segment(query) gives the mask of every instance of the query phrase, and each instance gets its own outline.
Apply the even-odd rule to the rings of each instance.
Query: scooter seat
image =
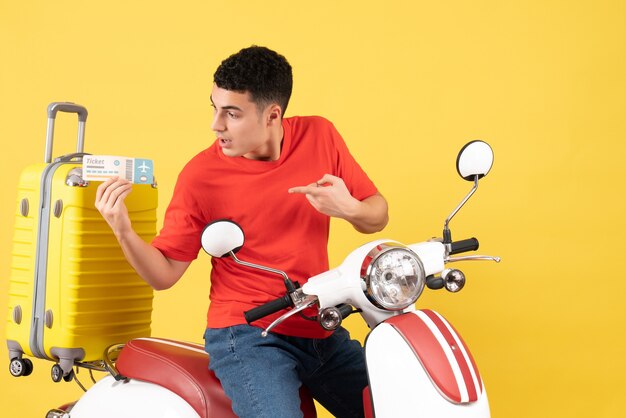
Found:
[[[125,377],[144,381],[160,385],[179,395],[199,414],[200,418],[237,418],[232,409],[232,403],[225,393],[217,377],[209,368],[209,357],[203,346],[199,344],[156,338],[140,338],[129,341],[119,354],[116,364],[119,373]],[[315,405],[306,388],[302,387],[300,392],[302,408],[305,417],[310,418],[316,417]]]
[[[230,400],[225,394],[219,381],[213,372],[208,368],[209,358],[202,345],[157,338],[140,338],[129,341],[121,351],[116,362],[116,366],[120,374],[126,377],[156,384],[165,387],[181,397],[198,413],[201,418],[237,418],[232,411],[232,405]]]

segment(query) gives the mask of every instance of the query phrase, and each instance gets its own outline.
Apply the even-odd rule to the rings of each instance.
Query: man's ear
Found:
[[[281,107],[277,104],[274,104],[270,106],[268,117],[268,124],[270,124],[277,121],[280,122],[282,113],[282,111]]]

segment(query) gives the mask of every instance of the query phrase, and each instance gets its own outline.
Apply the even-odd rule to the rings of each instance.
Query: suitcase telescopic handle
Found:
[[[76,153],[83,153],[84,148],[85,125],[88,114],[87,109],[83,106],[69,102],[53,102],[48,107],[47,112],[48,116],[47,135],[46,133],[45,163],[50,163],[52,160],[52,151],[54,131],[55,120],[57,112],[78,113],[78,135]]]

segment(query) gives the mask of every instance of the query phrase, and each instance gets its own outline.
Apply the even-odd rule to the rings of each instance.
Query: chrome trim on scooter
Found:
[[[258,269],[269,272],[275,273],[280,275],[286,280],[290,280],[285,272],[284,272],[280,270],[252,263],[251,263],[238,259],[234,252],[235,251],[230,251],[229,254],[237,264],[238,264],[249,267]]]
[[[474,186],[461,202],[451,213],[446,219],[444,223],[444,231],[448,231],[449,235],[449,224],[452,219],[466,203],[477,190],[480,176],[474,176]],[[443,241],[447,244],[450,242]]]
[[[127,378],[120,374],[116,367],[114,363],[117,359],[122,349],[124,348],[125,344],[117,344],[107,347],[104,352],[103,355],[104,369],[108,372],[114,377],[116,381],[124,380]]]
[[[450,257],[450,256],[446,257],[444,261],[447,263],[462,261],[482,260],[493,261],[499,263],[501,260],[501,258],[496,256],[473,255],[471,256]]]
[[[393,242],[386,242],[375,246],[365,257],[360,268],[360,277],[364,284],[363,293],[372,304],[381,309],[393,311],[400,311],[413,304],[420,296],[425,286],[425,280],[426,276],[424,266],[419,256],[408,247],[402,244]],[[386,301],[377,293],[376,288],[381,288],[381,282],[388,280],[388,278],[383,279],[374,273],[380,259],[388,254],[399,253],[403,254],[410,262],[414,271],[410,275],[406,272],[401,273],[400,276],[403,280],[404,284],[402,290],[412,292],[410,299],[405,297],[405,301]],[[395,273],[397,265],[390,269],[385,269],[380,275],[388,275],[395,279]]]
[[[69,413],[68,415],[65,411],[58,409],[52,409],[46,414],[46,418],[69,418]]]

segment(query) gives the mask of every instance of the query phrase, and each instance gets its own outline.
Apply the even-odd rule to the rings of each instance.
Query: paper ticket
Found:
[[[100,155],[87,155],[83,157],[83,180],[104,181],[112,177],[117,177],[125,179],[137,184],[154,184],[153,161],[148,159],[133,158],[116,156]]]

